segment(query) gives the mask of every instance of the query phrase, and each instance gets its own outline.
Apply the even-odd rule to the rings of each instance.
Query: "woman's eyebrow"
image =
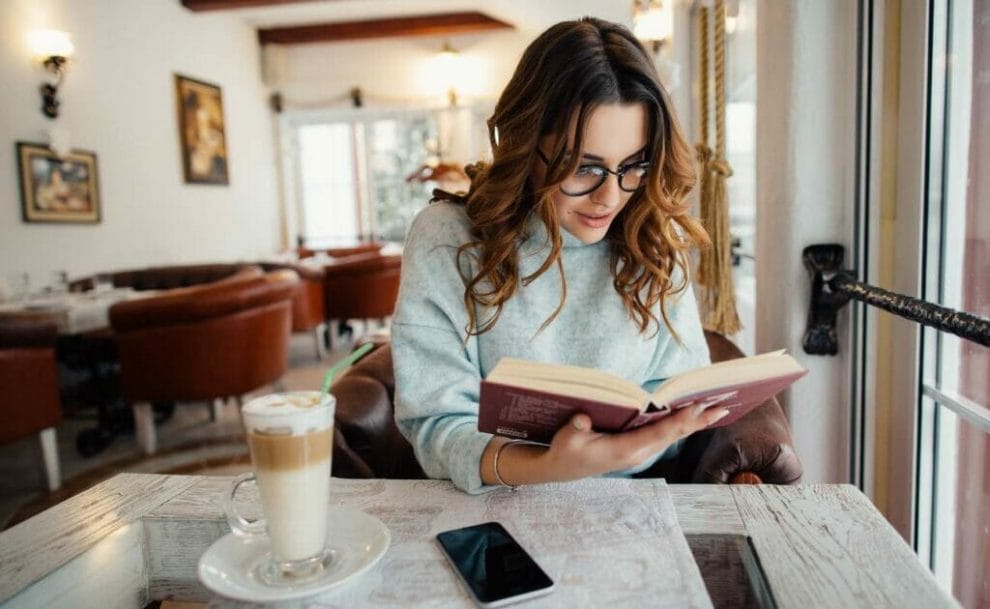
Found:
[[[646,150],[646,146],[643,146],[642,148],[630,155],[624,158],[619,164],[621,165],[634,158],[643,154]],[[582,157],[587,159],[599,162],[604,162],[605,159],[601,156],[590,153],[582,153]]]

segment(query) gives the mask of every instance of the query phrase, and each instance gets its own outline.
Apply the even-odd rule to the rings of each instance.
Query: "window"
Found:
[[[931,42],[929,99],[927,212],[924,225],[925,253],[921,260],[925,299],[990,318],[990,186],[990,17],[990,0],[956,0],[949,3],[933,3],[929,19]],[[990,607],[990,581],[986,578],[990,557],[990,349],[926,328],[921,341],[921,414],[918,429],[918,460],[916,510],[916,548],[940,581],[965,607]]]
[[[306,244],[315,247],[347,244],[370,238],[401,242],[413,217],[429,200],[433,185],[406,181],[407,177],[421,167],[437,149],[437,112],[420,111],[356,113],[352,111],[292,117],[288,122],[295,162],[294,175],[298,222],[297,233]]]

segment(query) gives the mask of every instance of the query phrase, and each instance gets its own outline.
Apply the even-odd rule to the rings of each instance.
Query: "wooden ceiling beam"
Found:
[[[197,12],[224,10],[272,6],[276,6],[288,4],[315,1],[313,0],[181,0],[182,5],[189,10]]]
[[[478,12],[461,12],[345,22],[336,22],[286,27],[265,28],[257,30],[260,44],[298,44],[389,37],[426,36],[445,36],[499,29],[513,29],[513,25]]]

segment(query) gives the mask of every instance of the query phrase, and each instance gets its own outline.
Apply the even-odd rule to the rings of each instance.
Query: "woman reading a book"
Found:
[[[651,466],[660,456],[673,456],[683,438],[726,415],[726,409],[685,409],[647,426],[617,434],[596,434],[585,414],[579,414],[557,432],[548,448],[478,432],[479,383],[502,357],[577,365],[611,372],[651,390],[663,378],[710,362],[688,274],[687,251],[708,241],[699,223],[690,216],[686,196],[694,183],[692,151],[683,138],[650,56],[626,27],[590,17],[552,26],[528,47],[488,122],[493,160],[475,169],[470,190],[464,197],[443,193],[414,220],[405,244],[401,287],[392,333],[396,388],[396,421],[429,477],[448,478],[470,494],[507,486],[607,475],[630,475]]]

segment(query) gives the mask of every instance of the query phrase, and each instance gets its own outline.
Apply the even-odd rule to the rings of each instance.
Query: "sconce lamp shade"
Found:
[[[665,4],[657,0],[650,0],[646,2],[636,2],[634,10],[634,34],[639,40],[648,41],[663,42],[670,39],[673,31],[673,17],[670,4],[670,0]]]
[[[70,36],[67,32],[49,29],[38,29],[30,32],[28,38],[29,46],[33,55],[43,61],[53,57],[70,58],[75,49]]]

